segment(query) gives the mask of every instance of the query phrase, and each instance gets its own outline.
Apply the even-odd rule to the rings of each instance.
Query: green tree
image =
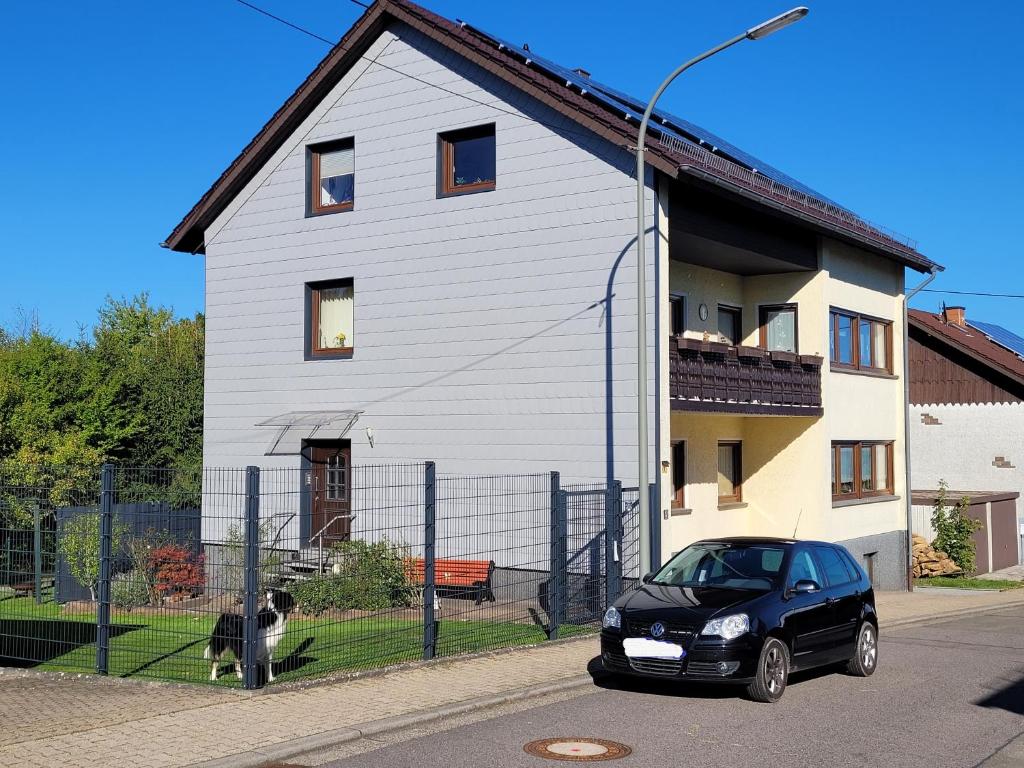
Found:
[[[101,538],[99,513],[81,513],[67,520],[58,539],[58,550],[67,562],[70,573],[80,585],[89,589],[92,601],[96,600],[96,589],[100,576],[100,552]],[[111,552],[116,554],[120,552],[128,530],[127,525],[114,521],[112,531]]]
[[[203,316],[176,319],[168,308],[153,306],[144,293],[129,300],[108,299],[99,312],[98,321],[91,334],[67,343],[46,332],[31,318],[20,331],[0,330],[0,462],[94,467],[105,461],[138,466],[186,467],[200,465],[202,450],[203,363],[205,326]]]
[[[939,492],[934,503],[931,521],[936,534],[932,546],[937,550],[944,552],[967,574],[974,574],[976,565],[976,551],[973,535],[975,531],[980,530],[983,526],[981,522],[968,517],[969,497],[962,497],[952,508],[947,504],[948,484],[943,480],[939,481]]]

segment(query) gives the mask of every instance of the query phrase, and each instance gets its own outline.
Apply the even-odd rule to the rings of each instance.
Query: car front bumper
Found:
[[[604,669],[612,673],[633,675],[641,677],[700,682],[747,683],[753,680],[764,639],[748,636],[727,642],[719,640],[702,641],[697,639],[689,644],[682,659],[678,660],[667,659],[631,658],[626,656],[622,643],[623,637],[615,632],[603,631],[601,637],[601,656]]]

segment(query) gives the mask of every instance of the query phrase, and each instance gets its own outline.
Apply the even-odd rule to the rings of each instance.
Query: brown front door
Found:
[[[316,546],[322,544],[326,547],[339,541],[348,541],[351,531],[351,450],[349,441],[324,441],[307,444],[306,449],[310,464],[311,524],[309,545]]]

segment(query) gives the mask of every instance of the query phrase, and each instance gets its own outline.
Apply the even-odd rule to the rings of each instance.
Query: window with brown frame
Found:
[[[742,501],[742,443],[738,441],[720,441],[718,445],[718,497],[719,504],[736,503]]]
[[[742,331],[742,313],[740,308],[726,305],[718,305],[718,332],[720,341],[729,345],[734,346],[738,345],[741,339]]]
[[[685,460],[686,456],[685,441],[677,441],[672,443],[671,466],[673,488],[672,509],[679,509],[685,508],[685,497],[686,471]]]
[[[797,304],[780,304],[760,306],[760,345],[762,349],[795,353],[799,352],[798,345]]]
[[[351,355],[354,349],[354,283],[352,278],[306,284],[307,306],[306,319],[307,355],[312,358],[346,357]]]
[[[892,323],[881,319],[836,309],[831,309],[830,314],[830,365],[834,368],[892,374]]]
[[[311,215],[317,215],[352,210],[354,203],[354,139],[349,138],[308,148],[308,161],[309,182],[308,187],[309,201],[308,210]]]
[[[684,295],[672,294],[669,299],[670,303],[671,335],[681,335],[684,333],[686,320],[686,301]]]
[[[834,500],[853,499],[884,495],[893,495],[894,491],[893,455],[894,445],[893,441],[838,441],[832,443],[832,494]]]
[[[439,134],[439,177],[438,190],[440,196],[453,195],[494,190],[496,182],[496,149],[495,124],[491,124]]]

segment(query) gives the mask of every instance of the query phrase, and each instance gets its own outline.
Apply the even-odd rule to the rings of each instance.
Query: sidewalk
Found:
[[[135,766],[147,768],[200,765],[210,768],[253,766],[334,743],[550,691],[588,684],[587,664],[597,653],[596,638],[591,637],[481,656],[440,661],[331,684],[302,688],[282,688],[272,693],[253,695],[195,687],[102,679],[93,676],[49,675],[13,670],[0,671],[0,765],[91,768],[102,765]],[[881,593],[877,600],[883,629],[943,615],[957,615],[1024,603],[1024,590],[998,593]]]

